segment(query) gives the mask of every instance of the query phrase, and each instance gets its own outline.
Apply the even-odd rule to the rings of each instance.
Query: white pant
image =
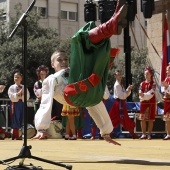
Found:
[[[90,115],[93,119],[95,122],[97,126],[100,130],[100,134],[102,135],[106,134],[110,134],[113,130],[113,126],[110,118],[107,111],[105,106],[103,102],[101,101],[100,103],[96,105],[91,107],[87,107],[86,109],[87,109]]]

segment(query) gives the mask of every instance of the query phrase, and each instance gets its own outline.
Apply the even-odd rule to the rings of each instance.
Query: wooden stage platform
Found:
[[[134,139],[121,138],[123,139],[115,139],[123,145],[119,146],[113,145],[108,143],[103,140],[94,140],[86,139],[73,141],[61,139],[35,140],[28,139],[27,143],[32,146],[31,153],[34,156],[58,162],[65,164],[72,165],[72,170],[137,170],[166,170],[170,169],[170,140],[164,142],[162,139],[142,140],[137,139],[133,140]],[[21,150],[24,141],[18,141],[9,139],[5,139],[0,141],[0,160],[4,160],[13,157],[18,156]],[[24,161],[24,165],[27,165],[31,163],[36,166],[41,166],[45,170],[63,170],[67,168],[65,168],[46,163],[32,159],[26,158]],[[21,158],[9,165],[10,166],[19,165]],[[0,166],[0,170],[6,169],[8,166],[1,164]]]

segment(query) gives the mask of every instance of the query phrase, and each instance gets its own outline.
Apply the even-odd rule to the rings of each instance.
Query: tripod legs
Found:
[[[59,166],[63,167],[70,170],[72,169],[72,166],[71,165],[67,165],[56,162],[55,162],[41,158],[34,156],[32,156],[30,157],[36,160],[37,160],[48,163]]]
[[[72,170],[72,165],[66,165],[61,163],[48,160],[34,156],[32,156],[30,150],[33,147],[29,146],[23,146],[21,150],[19,155],[15,157],[10,158],[5,160],[0,161],[0,164],[3,164],[8,162],[11,161],[18,159],[22,159],[18,166],[16,166],[14,166],[13,169],[15,168],[17,170],[17,167],[19,168],[19,170],[21,169],[25,170],[30,168],[27,168],[27,167],[23,165],[23,163],[26,157],[27,158],[32,158],[36,160],[48,163],[59,166],[63,167],[69,170]],[[42,170],[41,169],[40,167],[34,167],[34,169],[38,170]],[[13,170],[11,169],[9,168],[11,167],[7,168],[7,170]]]

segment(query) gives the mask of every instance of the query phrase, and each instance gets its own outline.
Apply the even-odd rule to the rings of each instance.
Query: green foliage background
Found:
[[[132,93],[132,97],[133,101],[139,101],[138,93],[140,84],[143,80],[144,82],[144,69],[147,65],[147,49],[140,49],[140,51],[136,50],[138,49],[133,49],[131,53],[131,64],[132,82],[133,88]],[[111,94],[113,94],[113,89],[115,81],[114,75],[114,71],[117,69],[118,69],[122,72],[123,78],[122,82],[123,82],[124,87],[127,88],[125,85],[125,79],[126,79],[124,75],[125,75],[125,56],[120,56],[118,63],[119,64],[114,64],[112,68],[109,72],[108,81],[108,87]]]
[[[38,23],[41,17],[32,11],[26,19],[28,24],[27,25],[27,82],[28,82],[27,86],[31,94],[31,97],[34,97],[33,88],[34,83],[37,79],[36,71],[37,67],[43,64],[49,67],[50,74],[55,72],[51,67],[50,57],[53,52],[58,49],[62,49],[68,52],[68,56],[70,53],[70,45],[71,39],[64,41],[59,40],[58,31],[53,29],[47,28],[42,28]],[[0,32],[0,84],[5,84],[7,87],[3,93],[3,97],[7,97],[7,91],[9,86],[14,83],[13,80],[13,74],[17,68],[17,70],[23,71],[22,43],[23,31],[23,26],[19,26],[14,36],[10,39],[7,39],[9,35],[15,27],[20,17],[24,11],[21,10],[21,4],[19,4],[15,7],[16,13],[16,17],[10,19],[11,22],[7,26],[3,20],[0,20],[1,23]],[[132,77],[132,83],[134,86],[133,93],[133,100],[138,102],[138,90],[140,83],[144,80],[143,71],[146,66],[146,62],[147,50],[142,48],[139,52],[134,48],[131,54],[132,65],[131,67]],[[125,60],[123,55],[119,60],[118,63],[113,65],[112,69],[109,70],[108,85],[111,94],[113,94],[113,88],[115,81],[113,74],[116,69],[121,66],[121,70],[124,75],[125,69]],[[0,16],[3,16],[3,11],[1,11]]]
[[[49,66],[50,74],[54,72],[51,66],[51,61],[50,59],[51,55],[55,50],[60,49],[66,50],[70,55],[70,39],[64,41],[60,41],[57,30],[52,29],[48,28],[44,28],[40,27],[38,23],[40,16],[33,12],[26,18],[27,24],[27,58],[26,56],[27,64],[27,85],[32,96],[34,96],[32,88],[34,84],[37,79],[36,70],[40,65],[44,65]],[[8,39],[9,35],[15,27],[17,22],[22,14],[22,12],[20,9],[20,3],[16,7],[16,17],[11,19],[9,25],[5,25],[5,23],[2,23],[3,27],[0,28],[0,45],[1,43],[0,50],[0,83],[7,86],[3,94],[7,94],[7,90],[10,85],[14,84],[13,79],[13,75],[16,70],[23,72],[23,54],[22,56],[23,51],[22,46],[23,48],[23,31],[24,26],[20,25],[12,38]]]

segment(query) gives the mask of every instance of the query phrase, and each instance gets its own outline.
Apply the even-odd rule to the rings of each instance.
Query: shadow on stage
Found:
[[[122,160],[106,161],[82,161],[78,162],[74,161],[69,161],[71,162],[65,161],[68,163],[108,163],[123,164],[130,164],[139,165],[143,165],[158,166],[170,166],[170,162],[155,162],[143,160],[135,160],[131,159],[133,160],[127,159],[122,159]]]

